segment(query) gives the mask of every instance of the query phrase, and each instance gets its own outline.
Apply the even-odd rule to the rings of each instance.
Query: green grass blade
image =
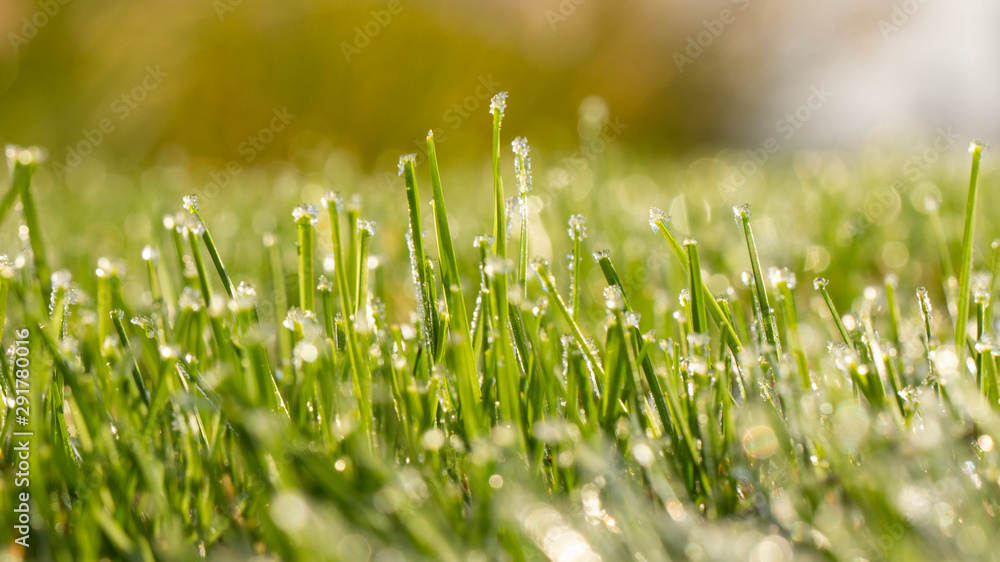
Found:
[[[980,162],[984,147],[981,142],[974,142],[970,148],[972,155],[972,165],[966,210],[960,261],[958,307],[956,316],[955,347],[960,366],[965,355],[966,339],[966,322],[968,317],[970,301],[970,287],[972,268],[972,255],[978,181]]]

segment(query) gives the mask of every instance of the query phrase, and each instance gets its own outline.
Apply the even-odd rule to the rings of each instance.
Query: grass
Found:
[[[892,161],[875,171],[845,165],[842,155],[805,155],[792,167],[771,163],[767,183],[747,185],[747,204],[735,207],[737,227],[724,220],[677,203],[712,191],[702,163],[657,167],[638,160],[630,176],[610,148],[587,192],[554,186],[559,169],[534,188],[527,141],[515,138],[511,163],[500,160],[505,95],[491,103],[493,151],[485,176],[440,167],[433,133],[428,135],[426,171],[411,155],[400,159],[401,184],[386,198],[365,178],[354,181],[369,203],[318,188],[303,171],[283,196],[287,172],[264,197],[170,198],[162,226],[128,239],[122,255],[142,263],[136,270],[90,253],[86,212],[48,195],[41,152],[10,147],[11,181],[0,201],[0,219],[12,257],[0,263],[0,305],[9,357],[0,370],[0,393],[8,406],[0,414],[0,510],[6,518],[19,505],[14,431],[31,430],[31,546],[25,551],[11,525],[0,528],[0,540],[10,556],[60,560],[128,559],[447,560],[694,560],[988,559],[997,547],[996,519],[1000,504],[1000,391],[992,309],[1000,252],[976,253],[977,240],[999,234],[989,220],[977,232],[974,217],[998,209],[989,194],[977,201],[977,184],[997,181],[976,144],[970,188],[964,193],[955,166],[941,165],[934,183],[913,184],[914,196],[930,191],[941,202],[923,214],[907,202],[894,221],[845,237],[840,229],[864,207],[848,187],[892,175]],[[635,188],[637,176],[672,178],[677,172],[700,182],[671,202],[660,190]],[[422,174],[430,178],[432,219],[419,200]],[[653,208],[648,223],[637,218],[654,204],[681,210],[677,222]],[[504,196],[504,175],[512,171],[517,194],[513,204]],[[485,178],[492,179],[492,212],[478,212],[489,193]],[[18,367],[18,346],[26,348],[31,367]],[[149,225],[126,208],[126,225]],[[816,276],[812,289],[795,281]]]

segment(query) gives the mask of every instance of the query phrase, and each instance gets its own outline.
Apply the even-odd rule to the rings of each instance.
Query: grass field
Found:
[[[9,253],[0,270],[0,314],[4,314],[0,469],[0,559],[109,560],[601,560],[989,560],[998,545],[1000,400],[993,300],[1000,268],[1000,230],[989,219],[1000,207],[990,190],[997,176],[977,143],[966,157],[953,150],[916,169],[907,153],[878,148],[859,155],[804,153],[763,167],[735,192],[719,189],[743,154],[667,163],[632,158],[618,146],[533,170],[528,142],[501,127],[507,99],[498,95],[480,126],[493,140],[492,158],[454,163],[428,137],[426,155],[400,158],[398,179],[363,175],[332,157],[323,165],[255,167],[231,185],[197,183],[184,165],[164,163],[134,182],[109,173],[82,177],[70,190],[51,179],[37,150],[8,147],[11,182],[0,196],[1,245]]]

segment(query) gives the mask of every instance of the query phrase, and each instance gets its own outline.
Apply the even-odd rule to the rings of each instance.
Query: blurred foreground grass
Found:
[[[500,129],[504,100],[493,105],[493,159],[437,164],[430,138],[425,159],[400,159],[400,177],[361,174],[342,153],[304,154],[299,162],[247,169],[227,185],[206,183],[183,162],[167,160],[136,179],[84,168],[69,190],[47,173],[36,151],[10,147],[11,185],[0,203],[1,245],[9,253],[0,280],[10,358],[2,373],[0,512],[6,521],[20,504],[15,431],[31,430],[31,547],[24,549],[12,524],[0,528],[0,539],[13,558],[80,559],[486,560],[987,559],[996,548],[999,407],[992,307],[999,261],[992,215],[1000,204],[981,188],[976,235],[963,243],[969,159],[947,156],[917,169],[904,153],[873,149],[859,156],[806,153],[764,166],[733,194],[720,189],[744,154],[665,163],[630,157],[620,147],[532,168],[528,146]],[[31,359],[26,373],[15,370],[19,348]],[[954,337],[961,318],[970,318],[967,339]],[[30,409],[25,426],[18,419],[19,395]],[[984,187],[996,183],[991,166],[979,178]]]

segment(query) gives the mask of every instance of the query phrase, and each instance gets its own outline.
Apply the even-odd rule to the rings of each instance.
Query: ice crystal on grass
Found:
[[[581,214],[576,214],[571,216],[568,222],[569,227],[568,232],[571,240],[578,242],[587,238],[587,228],[586,217]]]
[[[498,111],[501,117],[502,117],[506,107],[506,103],[508,95],[507,91],[501,91],[492,97],[489,109],[490,115],[497,111]]]
[[[193,213],[199,209],[199,199],[198,195],[193,194],[184,196],[182,200],[184,209],[189,212]]]
[[[307,204],[302,204],[294,208],[292,214],[294,221],[298,224],[303,224],[316,225],[319,221],[319,213],[318,209],[315,205]]]

